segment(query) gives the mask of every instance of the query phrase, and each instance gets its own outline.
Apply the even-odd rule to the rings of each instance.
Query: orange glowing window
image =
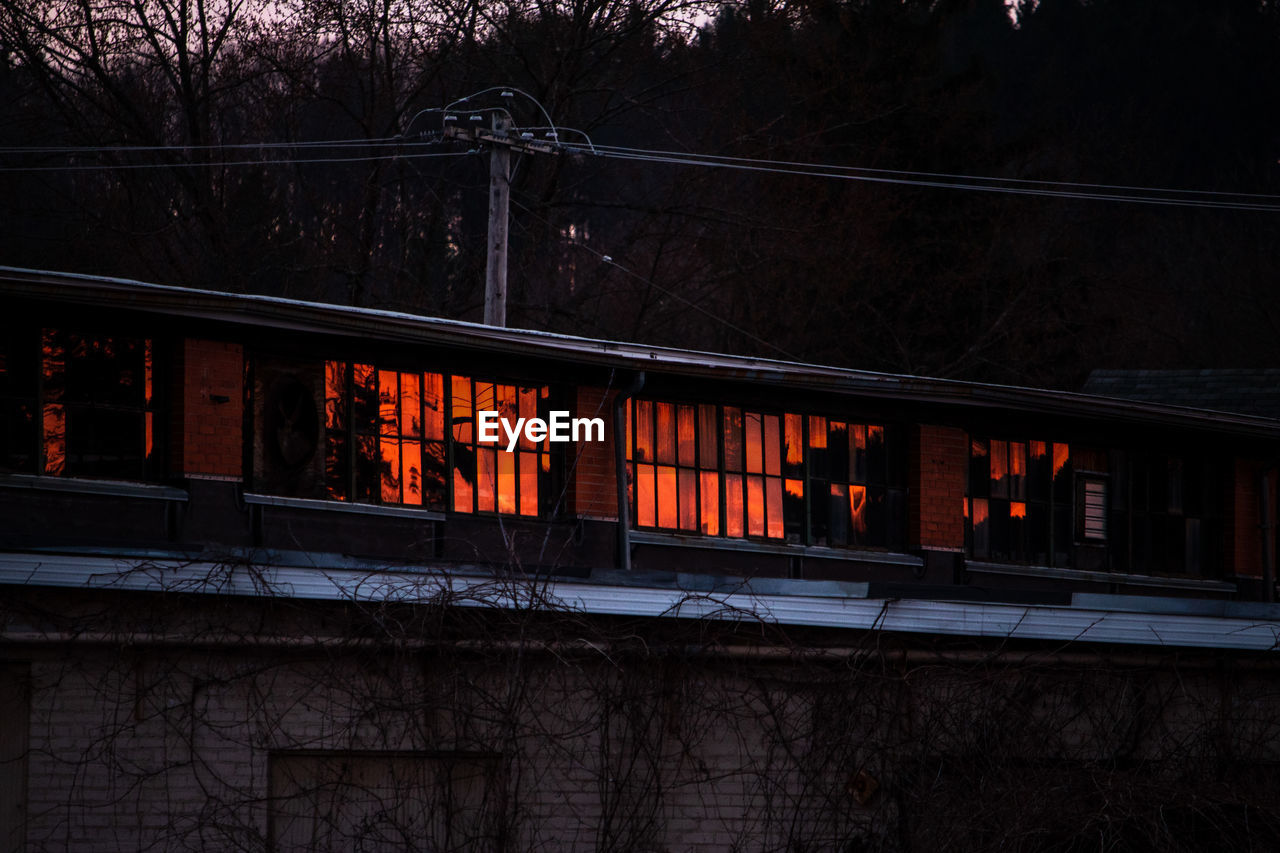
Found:
[[[552,471],[547,443],[539,447],[523,436],[515,449],[477,443],[476,411],[493,410],[509,420],[545,415],[546,389],[474,380],[468,376],[401,370],[370,364],[328,360],[324,366],[325,406],[325,481],[328,495],[333,499],[415,506],[464,512],[494,512],[532,516],[541,514]]]
[[[499,427],[497,441],[480,441],[476,420],[481,412],[494,411],[499,423],[515,424],[519,418],[548,418],[549,390],[544,386],[525,386],[476,380],[455,375],[452,379],[453,455],[453,483],[465,483],[472,487],[456,490],[452,508],[458,512],[491,512],[535,517],[545,510],[550,490],[552,466],[549,441],[536,442],[523,433],[510,450],[504,432],[508,427]]]

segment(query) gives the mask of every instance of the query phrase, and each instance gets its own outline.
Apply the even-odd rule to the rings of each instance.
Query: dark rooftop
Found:
[[[1280,368],[1259,369],[1116,370],[1093,370],[1081,390],[1085,394],[1270,418],[1280,419]]]

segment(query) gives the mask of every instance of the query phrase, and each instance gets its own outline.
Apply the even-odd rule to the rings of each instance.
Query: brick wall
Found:
[[[573,416],[590,418],[599,417],[605,420],[605,440],[601,442],[580,442],[573,450],[575,457],[570,459],[570,476],[573,513],[577,516],[617,521],[617,513],[613,429],[613,405],[617,392],[601,388],[579,387]]]
[[[240,480],[243,473],[243,396],[244,358],[242,346],[238,344],[186,338],[180,345],[175,363],[171,428],[171,467],[177,476]]]
[[[910,495],[908,540],[914,546],[926,549],[961,550],[964,546],[964,529],[963,506],[966,467],[968,463],[968,436],[961,430],[947,427],[924,425],[913,428],[910,447],[909,470]]]
[[[10,722],[28,729],[26,841],[29,850],[352,850],[357,846],[320,835],[309,844],[271,846],[271,835],[289,837],[289,825],[268,815],[273,809],[312,813],[312,826],[323,829],[329,816],[382,814],[365,839],[415,820],[423,780],[410,774],[392,788],[367,772],[351,781],[372,787],[379,798],[373,809],[342,809],[345,791],[336,788],[303,803],[281,802],[280,765],[288,759],[399,767],[416,758],[426,764],[451,754],[494,763],[488,807],[494,817],[511,817],[505,850],[520,851],[666,850],[675,853],[781,850],[900,849],[902,834],[927,820],[943,834],[971,800],[967,778],[929,772],[925,781],[938,786],[941,820],[924,809],[896,817],[894,791],[921,785],[917,742],[966,744],[974,731],[1009,729],[1009,750],[986,766],[1006,792],[1036,802],[1062,788],[1061,769],[1028,775],[1027,768],[1067,743],[1077,754],[1101,754],[1114,745],[1089,719],[1120,714],[1136,757],[1159,767],[1188,758],[1237,760],[1197,732],[1223,730],[1252,744],[1253,779],[1280,756],[1280,744],[1268,735],[1279,712],[1272,669],[1227,670],[1233,702],[1222,702],[1222,671],[1189,669],[1171,654],[1164,666],[1125,667],[1102,655],[1078,668],[1068,701],[1056,696],[1063,684],[991,649],[996,666],[977,674],[939,659],[912,671],[910,691],[881,671],[850,670],[842,678],[798,679],[795,661],[689,657],[671,676],[631,660],[625,677],[604,657],[527,654],[508,658],[496,647],[481,656],[444,647],[422,656],[352,644],[305,656],[266,647],[178,650],[135,645],[74,646],[59,654],[44,650],[30,665],[28,717]],[[1051,698],[1009,711],[990,699],[1031,685]],[[860,806],[852,780],[860,768],[879,778],[881,793]],[[1156,707],[1112,700],[1142,689],[1179,697]],[[454,809],[470,805],[458,773],[450,783]],[[507,706],[511,677],[520,678],[519,706]],[[903,745],[902,715],[909,714],[916,737]],[[231,599],[190,616],[230,612]],[[1169,786],[1188,802],[1195,802],[1195,788]],[[455,827],[469,828],[468,814],[453,811]],[[911,849],[938,849],[937,834]],[[1128,776],[1102,777],[1103,783],[1130,785]],[[1253,793],[1255,803],[1274,796],[1270,787]]]

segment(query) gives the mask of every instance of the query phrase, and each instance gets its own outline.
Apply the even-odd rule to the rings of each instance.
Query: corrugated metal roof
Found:
[[[1280,437],[1280,420],[1247,415],[1206,412],[1158,403],[1129,401],[1068,392],[900,375],[578,337],[546,332],[509,329],[383,310],[166,286],[115,278],[51,272],[0,266],[0,283],[8,293],[89,305],[124,307],[167,315],[219,320],[242,325],[370,337],[385,341],[423,344],[528,356],[571,363],[724,380],[741,380],[788,389],[1005,411],[1032,412],[1126,423],[1153,423],[1270,439]]]
[[[467,607],[558,609],[589,614],[686,619],[714,619],[800,626],[958,636],[1176,647],[1275,651],[1280,644],[1280,608],[1260,604],[1239,611],[1220,605],[1214,613],[1192,607],[1180,610],[1169,600],[1140,611],[1142,599],[1125,598],[1126,609],[1111,608],[1106,597],[1093,597],[1069,606],[1060,606],[866,597],[866,584],[814,587],[811,594],[758,593],[745,581],[738,588],[684,589],[677,585],[618,585],[577,580],[517,579],[501,576],[462,575],[437,571],[379,571],[226,564],[208,561],[129,560],[119,556],[0,554],[0,584],[40,587],[111,589],[342,601],[391,601]]]

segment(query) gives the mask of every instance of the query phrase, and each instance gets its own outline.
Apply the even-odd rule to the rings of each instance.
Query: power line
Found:
[[[1280,196],[1137,187],[1130,192],[1123,186],[1043,182],[1050,186],[1106,188],[1110,192],[1087,192],[1067,189],[1055,190],[1033,185],[1041,182],[1028,182],[1023,186],[1005,185],[1018,179],[999,179],[974,176],[956,176],[955,180],[925,179],[930,173],[892,172],[876,174],[858,168],[745,158],[732,158],[641,149],[627,149],[596,145],[593,152],[598,156],[628,161],[717,168],[732,170],[861,182],[1081,200],[1122,202],[1164,206],[1270,212],[1280,212],[1280,203],[1274,204],[1230,200],[1238,198],[1264,198],[1280,200]],[[1136,194],[1136,192],[1176,194],[1181,193],[1214,196],[1218,198],[1193,198]],[[593,153],[585,145],[563,142],[561,147],[581,153]],[[897,177],[893,175],[919,175],[923,177]]]
[[[264,150],[322,148],[358,148],[400,146],[406,143],[405,137],[393,137],[279,142],[221,143],[198,145],[122,145],[100,146],[0,146],[0,154],[81,154],[104,153],[144,153],[237,150]]]
[[[888,169],[830,164],[823,167],[835,173],[861,173],[894,176],[980,181],[999,183],[1099,189],[1114,191],[1130,191],[1176,193],[1237,198],[1252,198],[1280,200],[1280,195],[1204,190],[1167,188],[997,177],[949,173]],[[611,152],[657,155],[676,157],[694,157],[704,160],[731,163],[752,163],[788,167],[815,168],[822,165],[798,161],[776,160],[708,154],[698,155],[681,152],[645,149],[621,146],[591,145],[590,149],[593,153],[600,150]],[[568,143],[565,147],[574,147],[574,143]]]
[[[263,159],[232,161],[190,161],[179,163],[90,164],[75,164],[56,166],[0,166],[0,172],[90,171],[140,170],[149,169],[211,168],[260,166],[283,166],[307,164],[332,164],[369,162],[387,160],[418,160],[422,159],[470,156],[475,150],[456,152],[429,152],[413,153],[401,152],[394,154],[374,155],[354,157],[335,157]]]
[[[790,176],[1074,200],[1100,201],[1176,207],[1266,212],[1280,212],[1280,195],[1175,188],[1011,178],[954,173],[901,170],[707,154],[595,144],[584,131],[552,124],[534,128],[513,127],[515,133],[551,129],[549,144],[564,151],[632,162],[723,169]],[[310,151],[329,148],[396,149],[388,152],[354,156],[246,159],[208,162],[0,166],[0,172],[81,171],[97,169],[141,169],[186,167],[234,167],[292,163],[305,164],[372,162],[394,158],[421,159],[475,152],[409,153],[402,149],[410,145],[440,144],[436,133],[422,134],[424,141],[411,141],[407,136],[298,142],[266,142],[205,145],[105,146],[0,146],[0,156],[43,155],[87,155],[211,151]],[[497,86],[453,102],[461,104],[489,91],[519,91]],[[586,142],[568,142],[557,138],[568,131],[582,136]],[[448,108],[429,108],[414,116],[429,112],[445,112]],[[481,112],[491,108],[475,107]]]

